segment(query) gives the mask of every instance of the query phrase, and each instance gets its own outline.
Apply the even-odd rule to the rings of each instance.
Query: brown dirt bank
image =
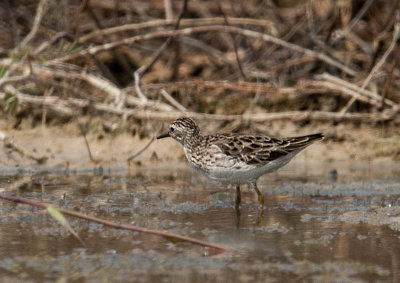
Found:
[[[21,169],[34,170],[52,169],[62,171],[66,169],[80,171],[100,168],[113,171],[128,168],[127,159],[140,151],[151,141],[151,137],[161,133],[168,123],[150,122],[141,125],[141,130],[133,130],[120,124],[116,125],[117,130],[109,132],[104,125],[104,121],[97,119],[91,121],[87,137],[93,159],[90,158],[84,137],[81,133],[77,121],[63,125],[31,128],[23,124],[18,131],[11,128],[6,120],[0,121],[1,130],[26,152],[36,156],[44,156],[48,159],[41,164],[29,158],[2,144],[3,149],[0,154],[0,166],[4,172]],[[382,163],[388,165],[397,163],[400,159],[400,131],[398,127],[343,124],[336,125],[317,123],[299,126],[291,122],[276,122],[258,127],[248,126],[236,127],[241,132],[258,132],[262,131],[274,136],[291,136],[317,132],[325,133],[326,138],[307,149],[292,161],[294,165],[306,162],[321,163],[327,166],[338,163],[349,164],[359,163],[378,164]],[[147,149],[133,159],[133,168],[161,168],[171,166],[187,166],[183,151],[179,145],[171,139],[153,141]],[[230,130],[229,125],[222,130],[211,123],[206,125],[199,120],[200,126],[205,134],[216,131],[223,132]]]

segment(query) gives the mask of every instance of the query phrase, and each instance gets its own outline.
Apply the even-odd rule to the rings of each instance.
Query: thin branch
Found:
[[[336,84],[331,82],[324,81],[320,83],[321,88],[324,88],[332,91],[333,92],[339,92],[346,95],[346,96],[350,96],[360,101],[361,102],[365,103],[378,107],[380,106],[380,102],[367,96],[362,95],[358,92],[348,88],[345,86]]]
[[[172,105],[177,109],[183,112],[189,111],[185,108],[185,107],[173,98],[168,92],[163,89],[161,89],[160,92],[163,97]]]
[[[42,106],[43,109],[42,114],[42,128],[45,129],[46,125],[47,114],[47,110],[46,107]],[[46,97],[51,95],[54,91],[54,87],[49,87],[51,88],[46,88],[46,90],[44,92],[43,97]]]
[[[344,80],[326,73],[323,74],[316,77],[320,79],[328,81],[341,86],[358,93],[357,97],[353,95],[353,99],[358,99],[358,98],[365,99],[371,98],[377,102],[382,101],[386,104],[394,108],[399,108],[398,104],[389,99],[385,98],[383,98],[377,94],[368,90],[362,88],[354,84],[348,82]]]
[[[12,93],[17,96],[18,100],[21,105],[26,104],[40,105],[51,109],[57,113],[62,116],[71,117],[78,113],[67,106],[69,104],[64,100],[63,100],[58,97],[51,96],[43,97],[28,95],[23,93],[16,89],[11,85],[6,85],[4,88],[6,92]],[[4,93],[0,93],[0,98],[4,99],[5,95]]]
[[[134,154],[130,156],[127,160],[127,162],[129,162],[133,160],[135,158],[141,154],[154,142],[155,138],[153,137],[143,148]]]
[[[278,87],[269,82],[255,82],[237,81],[217,80],[213,81],[197,80],[187,80],[185,81],[179,81],[171,83],[170,82],[164,83],[147,84],[143,88],[147,90],[151,90],[155,91],[162,88],[173,90],[175,89],[188,88],[193,88],[199,91],[207,91],[208,89],[212,89],[210,95],[219,96],[222,90],[231,90],[236,92],[240,92],[242,97],[251,95],[253,98],[253,94],[259,92],[270,100],[272,101],[282,99],[294,98],[304,94],[314,94],[326,90],[321,87],[321,82],[313,80],[299,80],[295,86],[291,87]]]
[[[46,96],[48,97],[28,95],[17,90],[13,87],[11,85],[7,85],[5,89],[7,91],[13,93],[17,96],[19,101],[21,105],[27,104],[32,105],[38,105],[46,107],[57,113],[62,116],[67,117],[72,117],[79,114],[79,111],[71,108],[73,106],[80,108],[86,108],[93,105],[92,104],[97,102],[92,102],[88,99],[82,99],[69,97],[65,99],[61,99],[60,97],[56,96]],[[151,100],[144,102],[132,96],[127,96],[127,105],[134,106],[140,109],[145,109],[143,108],[151,109],[159,111],[173,111],[174,108],[166,104],[159,101],[155,101]],[[5,96],[5,92],[0,92],[0,99],[4,99]],[[114,109],[122,109],[111,105],[110,108]],[[71,92],[74,89],[70,89]]]
[[[142,91],[140,85],[140,75],[139,70],[141,69],[138,69],[138,70],[134,72],[134,84],[136,93],[141,100],[145,102],[149,101]]]
[[[182,43],[188,45],[186,46],[191,46],[199,49],[206,53],[207,53],[214,57],[219,61],[221,60],[225,63],[231,65],[235,65],[236,63],[228,57],[226,53],[219,50],[207,44],[203,41],[190,37],[181,36],[178,40]]]
[[[140,80],[143,75],[150,69],[159,58],[164,50],[169,46],[172,41],[174,35],[170,35],[160,48],[155,52],[154,53],[151,59],[147,64],[140,67],[139,69],[134,72],[134,75],[135,89],[139,97],[143,99],[144,100],[148,98],[143,94],[143,93],[140,87]],[[179,28],[180,22],[182,18],[184,13],[186,12],[188,0],[184,0],[183,2],[183,6],[180,14],[176,22],[174,29],[176,30]]]
[[[131,74],[133,71],[124,53],[120,52],[120,50],[116,49],[111,51],[112,54],[116,61],[122,68],[125,73]],[[118,86],[118,80],[108,65],[104,64],[103,60],[102,60],[95,56],[92,57],[102,71],[109,78]],[[88,1],[84,8],[88,15],[93,21],[98,29],[102,29],[103,25],[101,20],[91,6],[91,3]],[[111,36],[105,36],[101,40],[101,42],[106,42],[107,40],[111,40],[114,38]]]
[[[20,76],[8,76],[8,74],[5,74],[0,80],[0,88],[3,84],[7,83],[11,83],[21,81],[29,78],[32,76],[28,73]]]
[[[151,229],[135,226],[130,225],[120,224],[93,216],[83,214],[76,211],[66,209],[52,205],[53,204],[42,203],[18,197],[8,196],[4,195],[0,195],[0,199],[11,201],[15,203],[20,203],[42,208],[46,210],[49,206],[55,208],[62,213],[71,216],[102,224],[106,226],[112,227],[116,229],[120,229],[133,231],[151,234],[164,237],[164,238],[177,240],[187,242],[204,247],[212,248],[218,250],[219,252],[213,255],[228,253],[229,249],[225,247],[192,238],[162,231]]]
[[[38,55],[49,47],[61,38],[65,37],[67,34],[67,32],[63,31],[64,32],[59,32],[54,35],[50,40],[44,42],[38,47],[37,47],[33,53],[34,56],[36,56]]]
[[[255,82],[235,81],[234,82],[225,80],[206,81],[204,80],[188,80],[184,81],[180,81],[169,83],[162,83],[148,84],[143,87],[144,89],[177,88],[184,87],[182,88],[192,87],[198,89],[209,89],[207,88],[217,89],[232,90],[242,92],[243,94],[254,93],[259,90],[264,93],[270,95],[285,93],[287,93],[287,89],[293,90],[293,88],[279,88],[275,87],[272,83],[268,82],[259,83]]]
[[[236,61],[238,66],[239,71],[243,79],[246,79],[246,74],[245,74],[239,57],[237,45],[236,41],[233,35],[231,34],[230,34],[234,49]],[[218,1],[217,0],[219,12],[223,15],[225,25],[228,26],[230,26],[230,24],[227,17],[222,8],[219,0]]]
[[[40,0],[40,1],[37,8],[36,13],[32,27],[31,31],[28,34],[21,42],[17,47],[16,50],[19,50],[23,48],[33,39],[37,32],[44,13],[46,4],[47,4],[47,0]]]
[[[393,37],[389,47],[377,64],[376,64],[367,77],[361,87],[363,90],[368,84],[372,78],[375,74],[382,66],[386,61],[387,58],[397,44],[396,44],[400,34],[400,23],[396,23],[394,27]]]
[[[368,10],[374,1],[375,0],[367,0],[357,14],[351,21],[348,25],[347,28],[350,30],[355,26]]]
[[[75,37],[76,37],[78,33],[78,29],[81,24],[82,19],[83,15],[83,13],[90,0],[83,0],[80,4],[77,12],[76,15],[74,23],[72,27],[72,32],[74,36]]]
[[[139,73],[139,78],[143,76],[154,64],[158,59],[171,42],[174,36],[175,35],[169,35],[167,39],[160,48],[158,48],[156,52],[154,52],[153,56],[150,61],[150,62],[145,65],[144,65],[138,69],[135,73]],[[187,4],[188,0],[184,0],[182,10],[175,25],[174,29],[178,31],[179,25],[180,23],[184,13],[186,12]]]
[[[165,14],[166,21],[167,20],[169,20],[173,19],[173,11],[172,4],[171,0],[164,0]]]
[[[175,25],[177,20],[173,19],[162,19],[145,22],[130,24],[123,25],[104,29],[100,30],[96,30],[92,32],[82,36],[79,39],[79,43],[83,43],[96,37],[107,35],[120,32],[128,31],[151,28],[157,28],[162,26]],[[268,20],[262,19],[240,18],[231,17],[227,17],[228,21],[232,24],[236,25],[257,26],[265,28],[269,28],[269,32],[274,35],[278,33],[275,27],[273,22]],[[207,18],[185,19],[181,20],[180,26],[186,27],[196,25],[196,26],[205,25],[212,25],[223,24],[225,23],[225,19],[221,17],[217,17],[213,18]]]
[[[136,36],[88,48],[74,54],[55,59],[51,62],[63,62],[73,60],[77,58],[86,56],[90,54],[95,54],[99,52],[105,51],[124,45],[130,45],[139,41],[165,37],[185,35],[190,35],[198,33],[211,32],[226,32],[240,34],[247,37],[259,39],[263,41],[272,43],[282,47],[287,48],[295,52],[298,52],[318,59],[327,64],[335,67],[352,76],[356,75],[356,71],[346,66],[342,63],[334,59],[323,53],[311,50],[270,35],[259,32],[231,26],[211,25],[213,26],[207,26],[187,28],[176,30],[154,32]]]
[[[66,89],[71,92],[75,93],[82,97],[87,97],[89,96],[80,89],[74,88],[71,84],[65,83],[60,83],[49,80],[49,78],[61,78],[69,80],[79,79],[84,81],[99,90],[108,94],[111,99],[113,99],[113,104],[118,108],[122,108],[128,100],[132,103],[136,103],[141,104],[137,99],[128,98],[125,90],[121,89],[117,86],[108,80],[100,76],[84,72],[72,71],[71,70],[65,71],[58,68],[53,68],[45,67],[39,64],[32,64],[32,67],[36,76],[38,77],[42,77],[41,83],[45,83]],[[20,79],[28,78],[28,76],[24,77],[20,77]],[[3,82],[0,78],[0,87]],[[26,68],[23,64],[21,68]],[[19,77],[15,77],[14,81],[15,80]],[[163,109],[166,110],[167,108]]]
[[[101,162],[103,160],[94,157],[91,150],[90,145],[87,138],[86,134],[86,130],[82,124],[78,121],[79,128],[82,135],[84,139],[85,145],[88,152],[89,158],[94,164],[97,164]]]
[[[364,88],[368,85],[372,78],[375,74],[382,66],[386,61],[389,55],[395,47],[400,34],[400,23],[396,23],[394,26],[393,38],[388,48],[382,57],[379,61],[373,68],[367,77],[364,81],[361,87],[361,89],[366,89]],[[355,101],[356,99],[354,96],[343,108],[340,112],[341,113],[346,113]]]
[[[28,152],[22,147],[17,144],[13,139],[7,136],[4,132],[0,130],[0,139],[6,147],[10,148],[19,154],[24,157],[25,156],[35,161],[40,164],[44,163],[48,160],[48,156],[45,155],[39,156],[34,155]]]
[[[121,108],[124,106],[126,97],[125,92],[108,80],[92,74],[90,74],[83,73],[78,76],[81,78],[92,85],[93,86],[109,94],[115,99],[114,102],[116,106],[116,107]]]
[[[388,75],[384,84],[381,94],[382,99],[381,100],[381,104],[379,108],[382,109],[385,103],[387,94],[391,84],[392,80],[393,73],[398,61],[399,60],[395,60],[391,65],[389,68]]]
[[[253,122],[269,122],[282,120],[297,121],[295,122],[304,121],[319,121],[342,122],[353,122],[374,123],[393,120],[399,112],[398,111],[386,110],[386,111],[374,113],[345,113],[345,115],[336,112],[320,111],[293,111],[270,113],[248,113],[241,115],[227,115],[207,114],[192,112],[186,112],[185,116],[191,117],[195,119],[205,119],[211,121],[228,121],[241,120]],[[129,113],[129,116],[138,119],[149,119],[165,121],[169,121],[174,120],[182,116],[182,112],[171,112],[165,113],[146,111],[136,111]]]
[[[342,114],[337,112],[315,111],[293,111],[270,113],[246,113],[242,115],[226,115],[208,114],[193,112],[185,112],[185,115],[197,119],[206,119],[212,121],[225,121],[242,120],[254,122],[263,122],[283,120],[298,121],[328,121],[341,122],[348,121],[369,123],[373,123],[392,120],[399,114],[399,108],[376,113],[348,113]],[[71,104],[80,108],[87,107],[90,102],[91,109],[105,113],[138,119],[150,119],[163,121],[176,119],[182,116],[182,111],[172,111],[166,112],[137,109],[119,109],[115,107],[101,103],[88,101],[80,99],[72,99],[64,100],[57,97],[33,97],[25,94],[24,96],[19,96],[19,99],[24,99],[39,104],[43,103],[52,107],[52,110],[57,110],[59,105],[66,105]],[[68,117],[74,117],[78,111],[70,109]],[[0,93],[0,98],[4,97],[5,93]],[[66,115],[66,112],[61,112],[61,114]]]

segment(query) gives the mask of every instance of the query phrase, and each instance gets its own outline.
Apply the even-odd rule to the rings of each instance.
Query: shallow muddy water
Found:
[[[96,282],[151,281],[159,282],[266,281],[330,281],[339,282],[400,281],[400,179],[396,173],[398,168],[381,170],[359,166],[345,173],[326,172],[319,175],[313,173],[321,170],[294,171],[289,169],[262,178],[258,183],[266,199],[261,216],[257,207],[257,196],[245,186],[242,190],[242,204],[238,212],[234,205],[235,189],[211,182],[195,172],[178,170],[148,170],[131,174],[121,173],[98,175],[70,175],[48,174],[0,176],[1,193],[54,204],[66,209],[73,210],[121,223],[156,229],[187,236],[228,247],[229,253],[213,256],[214,250],[187,243],[170,241],[154,235],[115,229],[72,217],[67,217],[71,226],[85,243],[85,247],[56,221],[41,209],[0,200],[0,281],[79,281]]]

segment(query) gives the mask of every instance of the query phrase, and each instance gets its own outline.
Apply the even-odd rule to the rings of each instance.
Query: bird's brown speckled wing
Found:
[[[232,157],[238,160],[243,161],[250,165],[263,166],[269,162],[285,156],[290,153],[304,148],[315,141],[323,138],[323,134],[315,134],[306,136],[285,138],[281,139],[255,135],[240,135],[228,134],[226,135],[209,136],[213,143],[219,147],[223,153]]]

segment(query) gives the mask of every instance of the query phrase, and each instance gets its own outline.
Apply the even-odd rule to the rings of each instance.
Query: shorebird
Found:
[[[273,172],[287,164],[295,155],[315,141],[323,139],[324,136],[320,133],[303,136],[282,138],[276,138],[263,135],[237,134],[230,133],[226,134],[202,135],[198,126],[192,119],[185,117],[181,117],[170,124],[168,132],[158,136],[157,139],[171,137],[178,141],[183,147],[187,159],[195,168],[199,170],[211,179],[220,182],[236,185],[236,200],[235,204],[237,208],[241,202],[240,185],[247,184],[257,193],[259,205],[262,209],[264,202],[264,198],[257,186],[257,182],[258,178],[265,174]]]

